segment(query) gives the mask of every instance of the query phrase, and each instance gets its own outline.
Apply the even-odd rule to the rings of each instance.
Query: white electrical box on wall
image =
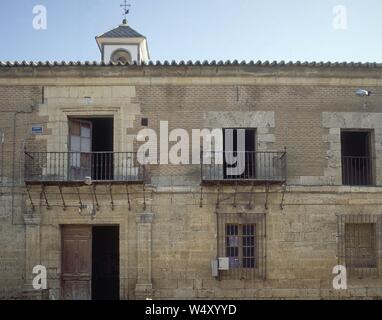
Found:
[[[218,258],[218,269],[224,271],[230,270],[229,269],[229,258],[225,257],[220,257],[222,258]]]
[[[211,265],[212,275],[214,277],[218,277],[219,275],[219,271],[228,271],[229,269],[229,258],[225,257],[221,257],[211,261]]]

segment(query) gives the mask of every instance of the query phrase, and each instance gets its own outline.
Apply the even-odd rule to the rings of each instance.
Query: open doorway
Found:
[[[373,177],[372,154],[371,131],[351,131],[345,130],[341,132],[342,171],[342,179],[344,185],[353,185],[360,186],[373,184]]]
[[[224,179],[239,179],[246,180],[255,179],[256,175],[256,129],[226,129],[223,129],[224,167]],[[230,168],[234,168],[239,174],[229,174]],[[234,160],[231,158],[237,158],[233,165],[228,164]],[[244,168],[240,168],[240,164],[244,163]],[[240,144],[239,139],[245,139]]]
[[[110,117],[106,118],[69,118],[69,148],[70,176],[72,180],[84,180],[86,176],[91,176],[93,180],[113,180],[114,173],[113,166],[114,159],[113,150],[113,118]]]
[[[92,237],[92,300],[119,300],[119,228],[111,226],[112,227],[94,227]]]

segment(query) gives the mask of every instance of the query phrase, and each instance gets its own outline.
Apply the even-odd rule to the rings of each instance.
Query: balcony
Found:
[[[201,178],[203,183],[241,183],[282,183],[286,182],[287,156],[286,152],[258,151],[233,152],[223,151],[202,151],[201,156]],[[227,163],[235,163],[235,165],[230,165]],[[232,162],[233,158],[237,161]]]
[[[47,184],[66,183],[83,183],[87,177],[91,177],[93,182],[134,183],[143,183],[144,179],[145,168],[138,163],[136,153],[130,152],[25,152],[25,182],[28,184],[38,184],[43,183]]]
[[[343,185],[352,186],[374,186],[373,179],[372,162],[372,158],[367,156],[342,156],[342,179]]]

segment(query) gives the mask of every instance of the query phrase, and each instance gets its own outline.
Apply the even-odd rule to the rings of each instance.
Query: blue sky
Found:
[[[248,60],[359,61],[382,62],[382,1],[378,0],[212,0],[129,0],[132,6],[128,24],[148,38],[150,51],[152,60]],[[67,61],[100,60],[100,55],[94,37],[117,26],[122,21],[121,0],[2,0],[0,14],[0,60]],[[37,4],[46,5],[48,22],[47,30],[35,30],[32,25],[33,16],[32,9]],[[334,29],[332,24],[335,17],[332,9],[338,5],[343,5],[347,10],[347,29]]]

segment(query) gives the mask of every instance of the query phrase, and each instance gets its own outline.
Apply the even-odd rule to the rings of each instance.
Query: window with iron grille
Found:
[[[381,222],[382,220],[380,215],[342,215],[338,217],[338,254],[339,264],[346,266],[349,275],[360,276],[378,276],[378,271],[380,254],[379,253],[381,241]]]
[[[248,280],[255,279],[265,279],[265,267],[266,263],[265,258],[265,214],[243,213],[218,213],[218,257],[227,257],[229,260],[229,270],[220,272],[220,279],[226,279]]]

